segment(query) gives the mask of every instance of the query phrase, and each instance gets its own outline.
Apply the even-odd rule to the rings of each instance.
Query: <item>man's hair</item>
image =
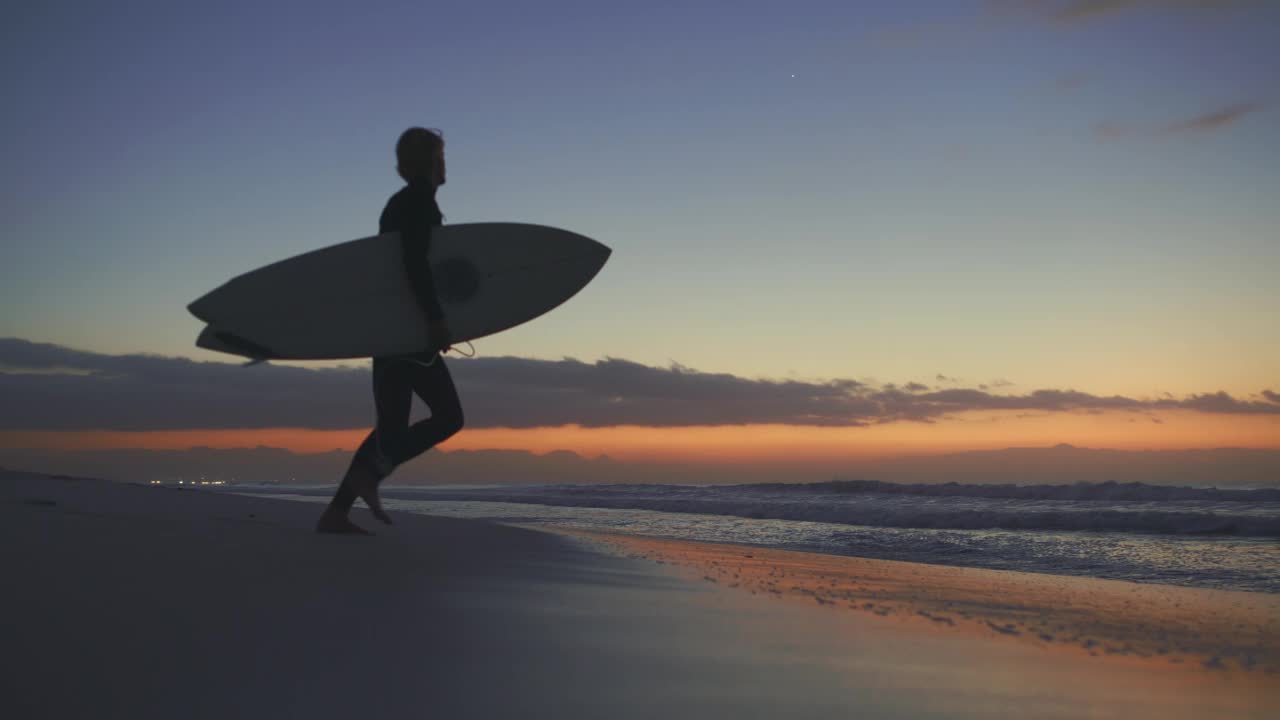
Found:
[[[424,177],[432,171],[437,153],[443,146],[444,142],[441,131],[420,127],[412,127],[403,132],[397,141],[395,150],[397,162],[402,175],[408,178]]]

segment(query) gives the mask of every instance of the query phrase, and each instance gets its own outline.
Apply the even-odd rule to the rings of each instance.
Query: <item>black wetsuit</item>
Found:
[[[403,255],[411,286],[430,323],[435,325],[442,317],[429,264],[425,260],[429,245],[431,228],[442,225],[443,217],[435,198],[435,189],[427,181],[415,181],[408,184],[389,199],[379,219],[379,234],[400,231]],[[410,262],[411,258],[421,259],[421,262]]]
[[[406,462],[458,432],[463,426],[462,408],[451,376],[443,358],[434,349],[416,354],[373,358],[373,390],[378,422],[352,458],[352,468],[359,462],[375,470],[384,464],[374,457],[375,451],[395,465]],[[431,228],[442,225],[443,218],[435,199],[435,191],[428,182],[411,182],[390,198],[380,217],[379,233],[400,231],[409,279],[429,324],[435,327],[443,318],[426,258]],[[345,479],[330,505],[345,512],[353,505],[356,495]],[[432,412],[429,418],[409,425],[412,396],[415,392]]]

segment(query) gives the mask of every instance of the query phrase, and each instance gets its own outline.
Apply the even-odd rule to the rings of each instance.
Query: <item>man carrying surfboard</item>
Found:
[[[405,266],[411,287],[426,318],[431,347],[417,354],[373,358],[373,392],[377,415],[376,425],[356,452],[338,490],[317,524],[318,533],[371,534],[348,519],[349,511],[357,498],[363,499],[375,516],[385,523],[392,523],[381,504],[377,487],[397,466],[420,454],[462,430],[463,414],[457,392],[441,353],[449,348],[452,337],[437,297],[434,280],[427,258],[431,228],[442,225],[443,217],[435,199],[438,188],[446,182],[444,142],[440,132],[416,126],[405,131],[396,144],[397,172],[407,185],[390,197],[379,220],[379,234],[399,231]],[[411,402],[414,392],[430,407],[431,417],[409,425]]]

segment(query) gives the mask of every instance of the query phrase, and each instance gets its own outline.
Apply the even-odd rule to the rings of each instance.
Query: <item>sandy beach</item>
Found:
[[[1274,595],[1176,588],[612,536],[571,536],[473,521],[401,514],[375,537],[338,537],[313,534],[315,504],[3,471],[0,478],[7,618],[4,628],[6,716],[27,718],[172,717],[605,717],[1124,718],[1272,717],[1280,708],[1280,608]],[[372,528],[375,523],[361,509],[356,518]]]
[[[1280,680],[1280,597],[1262,593],[1200,589],[1089,578],[921,564],[759,548],[573,531],[574,535],[595,540],[602,547],[681,570],[685,575],[759,594],[873,615],[908,624],[934,624],[965,633],[1014,639],[1052,651],[1138,660],[1147,667],[1190,665],[1212,670],[1250,671]]]

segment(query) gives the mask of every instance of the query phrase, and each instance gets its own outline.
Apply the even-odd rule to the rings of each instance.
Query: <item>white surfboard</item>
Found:
[[[345,242],[300,255],[240,275],[191,303],[187,309],[207,325],[196,341],[199,347],[259,359],[339,359],[414,353],[431,347],[430,328],[413,295],[404,266],[398,232]],[[475,223],[433,227],[429,257],[439,300],[455,341],[473,340],[522,324],[557,307],[582,289],[601,269],[612,250],[582,235],[546,226],[515,223]]]

